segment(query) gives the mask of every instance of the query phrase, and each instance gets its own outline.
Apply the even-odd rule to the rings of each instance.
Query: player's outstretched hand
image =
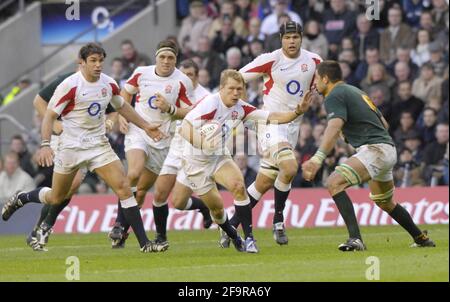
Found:
[[[170,105],[167,101],[164,96],[163,97],[160,93],[156,93],[155,95],[156,97],[155,101],[153,103],[156,107],[160,109],[162,113],[168,112],[170,109]]]
[[[123,116],[119,115],[118,119],[119,125],[119,131],[123,134],[127,134],[127,133],[129,129],[128,122]]]
[[[309,108],[314,97],[314,92],[309,90],[308,90],[303,97],[300,103],[297,104],[297,108],[296,111],[301,113],[303,114],[308,111]]]
[[[49,167],[53,165],[53,161],[54,153],[50,146],[44,146],[39,150],[39,154],[37,160],[39,165],[43,167]]]
[[[317,173],[321,166],[315,162],[310,160],[308,160],[302,164],[302,174],[304,179],[308,181],[313,181]]]
[[[165,134],[160,131],[159,128],[162,125],[160,124],[146,124],[148,125],[144,129],[148,136],[152,138],[155,142],[157,142],[165,138],[166,137]]]

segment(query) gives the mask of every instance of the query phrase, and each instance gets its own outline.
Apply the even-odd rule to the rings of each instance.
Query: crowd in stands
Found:
[[[239,69],[262,53],[272,51],[281,47],[278,31],[279,25],[291,19],[303,25],[304,31],[302,47],[317,53],[324,59],[331,59],[339,61],[346,82],[364,90],[383,113],[390,125],[390,133],[394,139],[398,152],[398,162],[394,172],[395,184],[400,187],[415,186],[448,185],[449,128],[448,124],[449,80],[448,48],[449,36],[449,7],[446,0],[379,0],[379,18],[370,21],[366,15],[366,1],[333,0],[329,1],[313,0],[263,0],[259,1],[243,0],[221,0],[199,1],[177,0],[178,16],[180,20],[180,30],[177,36],[168,37],[180,46],[179,62],[187,57],[192,59],[200,66],[199,83],[213,92],[217,91],[221,71],[227,68]],[[322,105],[315,102],[303,118],[298,144],[295,148],[299,166],[313,155],[318,147],[326,125],[326,114]],[[127,40],[121,43],[122,57],[113,59],[111,65],[111,75],[122,85],[137,66],[155,63],[152,55],[140,53],[133,45],[132,41]],[[292,187],[322,187],[327,177],[339,163],[351,156],[354,150],[341,140],[313,183],[303,181],[301,167]],[[241,152],[234,149],[235,159],[244,174],[247,185],[254,180],[259,163],[258,151],[254,140],[246,140],[247,148]],[[40,175],[22,139],[21,148],[11,146],[11,151],[17,153],[23,170],[33,177],[37,186]],[[248,102],[258,107],[262,106],[262,81],[255,81],[248,84]],[[100,183],[94,174],[88,174],[83,192],[107,192],[106,186]],[[120,158],[124,160],[123,137],[116,128],[109,136],[112,143]],[[247,138],[254,131],[250,127],[240,134]],[[0,179],[10,174],[4,167]],[[9,152],[5,157],[4,162],[12,161]]]

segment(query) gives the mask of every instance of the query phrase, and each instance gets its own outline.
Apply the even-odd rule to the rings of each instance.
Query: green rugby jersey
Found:
[[[324,101],[328,120],[335,118],[341,118],[345,122],[342,130],[347,142],[355,148],[368,144],[374,144],[385,143],[394,146],[393,140],[385,128],[381,119],[382,114],[368,96],[364,92],[357,88],[347,84],[337,84],[327,96]]]

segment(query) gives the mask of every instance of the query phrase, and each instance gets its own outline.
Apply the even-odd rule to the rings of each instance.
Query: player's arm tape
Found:
[[[310,160],[320,165],[322,165],[323,161],[325,160],[327,156],[325,152],[324,152],[319,149],[313,156]]]
[[[42,147],[46,147],[48,146],[49,148],[50,144],[50,140],[42,140],[40,145],[41,149]]]
[[[175,105],[171,104],[170,105],[170,109],[169,107],[168,113],[171,115],[176,115],[177,111],[177,107]]]
[[[106,125],[107,126],[111,128],[113,127],[114,123],[115,122],[109,119],[107,119],[105,123]]]

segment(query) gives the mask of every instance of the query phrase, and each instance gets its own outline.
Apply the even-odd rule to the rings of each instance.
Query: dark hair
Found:
[[[427,107],[424,108],[423,111],[424,112],[429,110],[433,112],[436,117],[438,114],[438,112],[435,108],[427,106]]]
[[[106,58],[106,53],[104,49],[98,44],[94,43],[88,43],[80,49],[79,54],[79,58],[85,61],[86,61],[89,56],[95,54],[103,55],[103,58]]]
[[[124,44],[132,45],[130,46],[134,47],[134,45],[132,41],[128,39],[126,39],[121,42],[121,46],[126,45]]]
[[[123,63],[123,60],[121,58],[117,57],[113,58],[111,62],[112,62],[112,63],[117,61]]]
[[[15,134],[17,135],[14,135],[11,137],[11,141],[16,140],[21,140],[23,143],[24,141],[23,137],[19,134]]]
[[[167,40],[167,39],[158,43],[157,47],[157,51],[162,48],[166,48],[167,47],[172,49],[176,56],[178,55],[179,50],[177,45],[171,40]]]
[[[190,68],[194,68],[195,72],[195,75],[198,76],[199,70],[199,66],[191,59],[186,59],[180,63],[180,67],[187,69]]]
[[[327,76],[329,80],[333,83],[335,83],[342,80],[342,72],[338,62],[336,61],[331,60],[327,60],[322,62],[318,65],[317,69],[319,76],[323,78],[325,76]]]

